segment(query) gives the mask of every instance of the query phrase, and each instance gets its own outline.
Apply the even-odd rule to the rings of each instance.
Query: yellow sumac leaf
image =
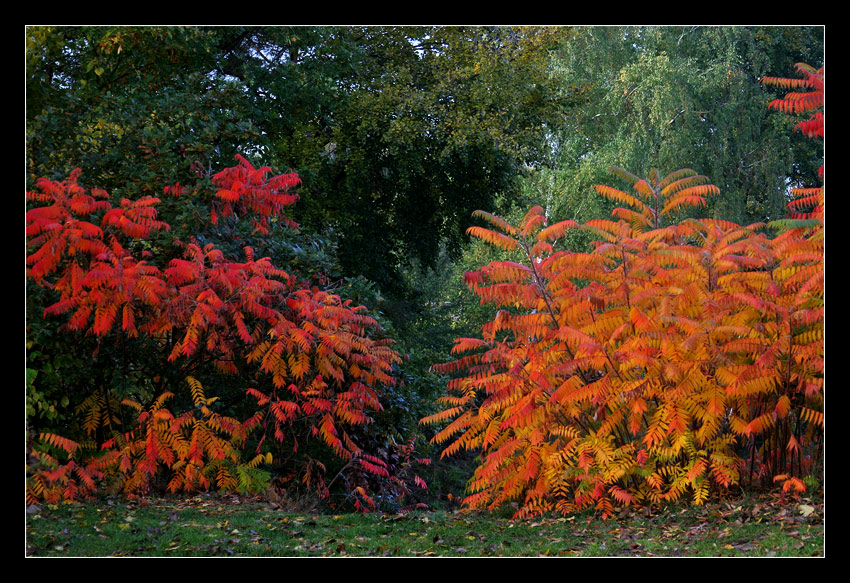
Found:
[[[646,206],[642,201],[637,198],[618,189],[603,185],[594,185],[594,189],[601,195],[605,197],[627,205],[642,212],[648,208]]]
[[[774,426],[775,422],[772,412],[757,417],[749,422],[745,430],[745,434],[750,435],[763,433],[767,429]]]
[[[518,230],[503,219],[486,211],[477,210],[472,213],[472,216],[478,217],[498,227],[506,233],[510,235],[516,234]]]
[[[503,234],[487,229],[480,227],[474,226],[467,229],[467,234],[475,237],[495,246],[508,250],[514,250],[517,246],[517,240]]]
[[[545,216],[541,214],[537,214],[532,216],[526,221],[524,221],[523,231],[523,235],[529,236],[534,230],[546,224]]]
[[[790,398],[786,395],[781,395],[777,401],[775,408],[776,417],[780,419],[785,417],[789,413],[791,406]]]
[[[816,426],[823,427],[824,423],[824,413],[805,407],[801,408],[800,416],[803,420]]]
[[[568,229],[575,228],[578,226],[576,222],[572,220],[565,220],[553,224],[544,228],[536,235],[536,239],[541,242],[546,241],[554,241],[563,237],[565,233]]]

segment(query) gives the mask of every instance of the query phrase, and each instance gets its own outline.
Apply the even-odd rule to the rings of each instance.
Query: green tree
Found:
[[[382,289],[397,296],[408,293],[397,274],[412,259],[432,266],[444,241],[450,253],[457,253],[469,212],[516,186],[518,168],[525,162],[546,159],[543,137],[560,119],[557,96],[547,72],[548,53],[568,31],[560,29],[531,29],[440,27],[393,28],[349,27],[312,29],[264,29],[251,38],[255,46],[261,41],[269,58],[252,78],[257,86],[269,83],[273,94],[292,96],[275,104],[278,110],[275,150],[280,165],[296,168],[305,180],[305,201],[298,218],[315,230],[331,226],[339,236],[340,262],[347,275],[361,274],[379,283]],[[284,51],[271,51],[268,46],[289,47]],[[295,87],[288,77],[304,79]]]
[[[612,209],[592,206],[585,198],[592,184],[605,182],[608,167],[619,166],[645,175],[653,166],[665,171],[689,166],[721,188],[721,195],[708,201],[710,216],[745,223],[782,216],[789,184],[815,177],[817,152],[806,141],[790,135],[788,121],[775,119],[764,107],[773,94],[759,83],[760,77],[791,69],[797,61],[823,62],[823,29],[819,27],[708,27],[593,27],[578,29],[576,41],[562,45],[556,70],[563,82],[563,92],[581,104],[570,109],[568,128],[558,141],[562,163],[536,181],[561,183],[566,195],[555,202],[566,218],[586,219]]]

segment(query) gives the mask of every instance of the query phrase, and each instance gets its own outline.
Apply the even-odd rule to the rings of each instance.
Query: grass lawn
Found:
[[[417,511],[404,514],[308,514],[286,511],[262,499],[212,495],[185,498],[160,498],[131,501],[106,499],[95,502],[29,507],[26,520],[26,556],[35,557],[402,557],[825,557],[823,501],[810,498],[783,502],[767,497],[714,502],[699,507],[680,505],[654,511],[627,510],[606,521],[589,513],[568,517],[550,517],[520,521],[496,515],[438,511]]]

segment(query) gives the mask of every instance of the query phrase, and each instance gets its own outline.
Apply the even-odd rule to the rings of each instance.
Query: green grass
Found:
[[[667,557],[719,557],[824,556],[824,520],[822,503],[808,499],[782,503],[770,498],[716,502],[699,507],[675,505],[656,512],[627,510],[607,521],[589,514],[518,521],[490,514],[419,511],[395,515],[365,514],[322,515],[286,512],[264,501],[205,495],[186,499],[170,498],[131,501],[105,500],[83,504],[47,505],[27,515],[26,555],[32,557],[98,557],[115,556],[156,557],[526,557],[545,556],[568,557],[654,556]]]

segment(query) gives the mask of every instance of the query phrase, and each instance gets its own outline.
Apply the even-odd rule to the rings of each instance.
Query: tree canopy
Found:
[[[764,106],[775,94],[759,82],[762,77],[793,69],[795,62],[823,62],[823,39],[821,27],[692,27],[591,27],[579,29],[575,41],[563,44],[554,64],[562,89],[577,104],[568,111],[569,122],[558,142],[560,162],[553,167],[539,188],[544,191],[548,180],[559,186],[554,205],[573,219],[578,211],[586,218],[602,211],[585,200],[592,184],[607,180],[607,168],[614,165],[645,175],[651,167],[669,171],[687,166],[708,177],[722,192],[708,203],[714,217],[745,222],[778,218],[783,211],[789,185],[816,181],[819,155],[816,146],[790,131],[790,121],[770,114]]]

